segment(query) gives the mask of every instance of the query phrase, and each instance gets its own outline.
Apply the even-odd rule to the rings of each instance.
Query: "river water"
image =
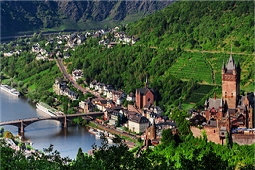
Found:
[[[89,133],[85,127],[77,126],[70,126],[66,129],[62,128],[60,122],[52,120],[44,120],[31,124],[25,128],[25,131],[23,141],[29,141],[33,143],[32,147],[39,150],[43,151],[43,148],[48,148],[53,143],[53,149],[60,152],[61,157],[68,157],[75,160],[79,148],[82,148],[83,152],[87,152],[92,149],[92,146],[94,143],[99,146],[101,145],[101,140],[96,138],[95,136]],[[22,97],[16,97],[11,95],[0,89],[0,121],[9,121],[13,120],[48,116],[47,114],[37,109],[36,108],[35,104],[30,103],[26,98]],[[16,126],[6,125],[5,124],[4,129],[9,131],[13,133],[14,135],[18,135],[18,129]]]

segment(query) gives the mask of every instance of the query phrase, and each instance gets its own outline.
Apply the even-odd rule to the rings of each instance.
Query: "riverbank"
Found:
[[[134,137],[134,136],[120,132],[114,129],[109,128],[105,126],[101,125],[98,123],[94,122],[90,122],[87,126],[87,127],[99,130],[106,131],[109,133],[114,134],[112,135],[117,135],[124,139],[125,142],[124,143],[130,148],[128,149],[132,149],[138,146],[139,144],[139,143]]]

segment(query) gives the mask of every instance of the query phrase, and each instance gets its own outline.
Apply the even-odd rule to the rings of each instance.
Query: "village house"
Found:
[[[35,59],[37,60],[41,60],[45,61],[48,60],[48,57],[44,56],[40,54],[38,54]]]
[[[13,52],[14,51],[10,51],[6,53],[4,53],[4,57],[9,57],[15,55],[20,55],[21,51],[22,50],[20,50]]]
[[[133,92],[131,92],[127,95],[126,100],[131,102],[135,102],[135,96]]]
[[[64,55],[64,59],[66,59],[70,58],[71,54],[70,56],[70,53],[65,53]]]
[[[78,79],[83,77],[83,71],[81,70],[76,69],[72,71],[72,76],[76,82]]]
[[[117,105],[121,105],[122,103],[122,101],[125,97],[125,93],[121,91],[113,90],[112,91],[112,99],[116,104]]]
[[[107,97],[105,98],[112,100],[113,99],[112,92],[114,90],[106,90],[106,92],[105,90],[103,94]]]
[[[107,100],[107,106],[108,108],[112,108],[115,107],[115,104],[113,100]]]
[[[94,99],[92,100],[96,108],[101,111],[105,111],[108,106],[109,108],[109,105],[107,105],[107,100],[102,99],[104,100],[98,99]]]
[[[97,80],[93,80],[90,84],[90,86],[88,86],[92,89],[95,89],[96,83],[97,85]]]
[[[148,119],[140,114],[135,112],[131,112],[133,113],[129,113],[128,120],[128,126],[129,130],[131,130],[133,132],[137,133],[141,133],[145,131],[145,130],[149,125],[150,124]]]
[[[105,84],[103,83],[97,82],[95,86],[94,85],[95,88],[94,89],[100,93],[100,94],[104,92],[104,88]]]
[[[120,106],[118,106],[112,105],[112,106],[107,108],[104,112],[104,120],[110,120],[111,118],[111,113],[113,112],[117,112],[123,115],[124,115],[122,110],[124,109]]]
[[[68,87],[66,82],[61,80],[60,78],[56,78],[55,83],[53,85],[53,91],[58,95],[62,95],[67,96],[72,100],[76,100],[80,97],[78,97],[78,93],[71,91]]]
[[[112,125],[118,126],[118,124],[117,124],[119,120],[119,123],[121,123],[122,115],[119,111],[113,110],[114,111],[110,113],[111,116],[110,117],[109,124]]]
[[[117,42],[110,42],[107,47],[108,48],[112,48],[118,44]]]
[[[112,90],[115,88],[111,85],[107,85],[105,84],[103,88],[103,95],[107,97],[107,98],[112,100]]]
[[[35,53],[39,53],[40,51],[40,47],[39,43],[37,43],[32,46],[32,50],[31,51]]]
[[[95,106],[92,101],[92,98],[87,99],[89,100],[81,101],[79,102],[79,106],[84,112],[85,113],[93,112],[95,108]]]

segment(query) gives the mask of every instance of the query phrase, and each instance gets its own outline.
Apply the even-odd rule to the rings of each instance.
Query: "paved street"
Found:
[[[78,89],[84,93],[90,92],[90,93],[94,95],[99,99],[105,99],[101,97],[101,96],[90,90],[88,89],[90,88],[84,88],[77,84],[77,82],[73,80],[72,76],[69,74],[68,74],[66,70],[67,70],[63,63],[61,58],[57,58],[59,59],[56,59],[57,64],[63,74],[65,78],[71,82],[74,87]],[[99,128],[107,131],[113,134],[116,134],[122,137],[123,136],[125,136],[131,138],[136,139],[136,136],[131,134],[129,134],[125,132],[121,132],[115,129],[104,126],[96,122],[95,123]],[[133,148],[136,144],[134,142],[126,141],[125,142],[129,148]]]
[[[57,61],[57,64],[63,74],[66,79],[70,81],[75,88],[81,91],[85,94],[85,93],[89,92],[94,95],[99,99],[101,99],[99,100],[105,99],[103,98],[99,95],[92,91],[88,88],[83,88],[82,86],[78,85],[76,81],[74,80],[73,79],[71,75],[67,73],[66,68],[63,63],[61,58],[59,58],[55,61]]]

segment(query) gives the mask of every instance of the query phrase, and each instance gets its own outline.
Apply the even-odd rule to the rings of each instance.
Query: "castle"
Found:
[[[254,102],[254,93],[248,93],[245,95],[240,95],[240,82],[241,68],[239,62],[236,64],[231,54],[230,57],[225,66],[223,62],[222,69],[222,97],[217,99],[215,94],[214,98],[210,98],[206,100],[204,105],[205,109],[205,116],[209,126],[224,130],[230,133],[237,128],[254,128],[254,116],[253,112]],[[226,135],[223,132],[222,136]]]

